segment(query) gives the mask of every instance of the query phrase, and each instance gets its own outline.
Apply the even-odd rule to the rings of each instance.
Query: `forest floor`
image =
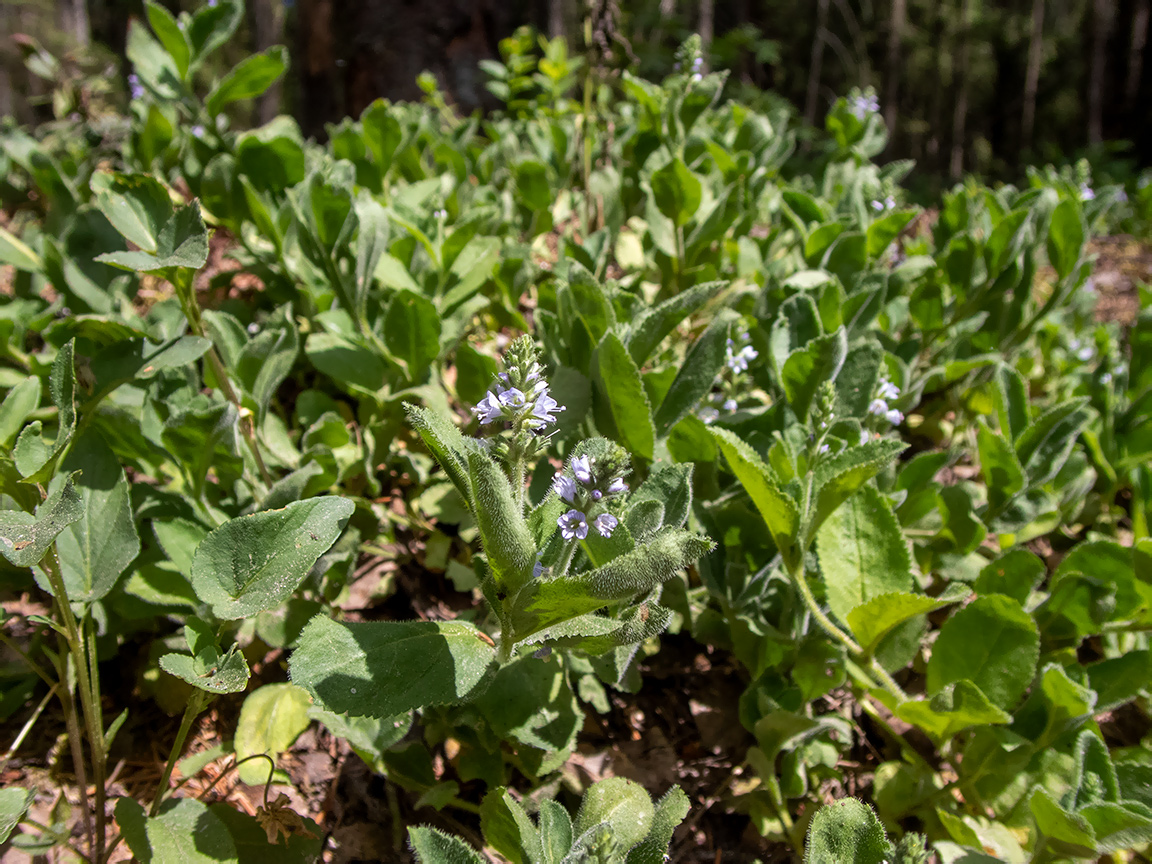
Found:
[[[747,674],[728,653],[698,643],[686,634],[664,635],[658,652],[642,661],[639,692],[611,694],[611,711],[600,715],[589,707],[578,747],[560,773],[558,796],[571,804],[579,798],[575,791],[604,776],[619,775],[634,779],[658,797],[676,783],[687,793],[693,807],[674,837],[670,861],[686,864],[767,864],[799,860],[789,847],[762,839],[747,816],[737,811],[733,790],[749,787],[753,774],[742,762],[754,739],[737,721],[739,698],[747,683]],[[279,762],[292,783],[272,787],[270,800],[285,792],[294,811],[314,819],[325,835],[324,862],[410,862],[405,827],[426,823],[463,836],[479,846],[479,820],[471,813],[416,806],[417,797],[391,785],[351,752],[347,744],[314,724]],[[119,662],[102,665],[105,717],[112,718],[125,704],[132,707],[130,718],[117,737],[111,759],[110,797],[130,796],[145,803],[151,799],[180,721],[143,694],[136,670],[145,668],[151,633],[120,646]],[[458,593],[447,579],[424,568],[422,539],[412,535],[398,540],[388,557],[364,555],[355,571],[344,612],[353,620],[450,618],[473,601],[470,594]],[[47,825],[72,805],[75,840],[79,842],[78,800],[59,705],[54,700],[37,722],[34,731],[0,768],[0,788],[16,785],[40,789],[29,817]],[[1139,312],[1138,283],[1152,281],[1152,246],[1121,235],[1093,240],[1098,320],[1131,324]],[[822,699],[817,710],[845,712],[854,726],[855,745],[841,765],[847,784],[821,787],[817,793],[825,802],[853,794],[868,799],[875,766],[897,755],[896,744],[854,706],[849,692],[836,690]],[[225,802],[250,814],[264,801],[264,788],[245,785],[228,769],[231,756],[222,755],[182,782],[181,794]],[[196,722],[185,755],[204,753],[233,738],[244,694],[217,699]],[[261,287],[243,273],[230,278],[224,238],[213,245],[211,270],[197,285],[208,294],[238,296]],[[287,653],[276,649],[254,659],[251,687],[287,680]],[[35,694],[0,723],[0,746],[6,753],[42,694]],[[7,613],[48,614],[49,610],[30,594],[0,594],[0,604]],[[1123,716],[1098,717],[1107,735],[1121,743],[1133,734]],[[930,743],[892,717],[892,725],[914,747],[931,756]],[[438,746],[435,763],[444,780],[453,778],[451,755]],[[2,846],[0,861],[28,861],[27,854]],[[477,800],[482,791],[475,782],[461,785],[461,798]],[[143,306],[165,294],[163,284],[142,291]],[[11,268],[0,268],[0,294],[11,291]],[[120,843],[112,861],[129,861],[128,849]],[[28,634],[9,629],[18,643]],[[14,657],[3,656],[3,666],[17,663]]]

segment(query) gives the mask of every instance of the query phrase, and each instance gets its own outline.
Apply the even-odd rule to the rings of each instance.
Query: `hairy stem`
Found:
[[[188,702],[178,730],[149,810],[149,816],[155,816],[167,792],[172,773],[182,751],[193,722],[206,704],[205,693],[195,689]]]

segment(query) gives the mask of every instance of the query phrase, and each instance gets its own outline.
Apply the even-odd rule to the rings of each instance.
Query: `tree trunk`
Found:
[[[887,51],[887,76],[885,100],[885,121],[890,133],[894,135],[896,126],[900,71],[900,50],[903,38],[906,14],[906,0],[892,0]]]
[[[969,94],[969,31],[972,0],[961,0],[959,40],[956,67],[956,73],[958,84],[953,117],[953,130],[951,154],[949,169],[951,177],[955,180],[959,180],[963,170],[967,114]]]
[[[60,27],[69,37],[75,48],[82,50],[88,48],[91,40],[90,25],[87,4],[87,0],[59,0],[57,9]]]
[[[1147,41],[1150,12],[1149,0],[1136,0],[1133,15],[1131,36],[1125,93],[1125,108],[1130,117],[1135,108],[1143,72],[1143,55]]]
[[[1103,139],[1103,107],[1106,67],[1106,51],[1114,9],[1114,0],[1093,0],[1093,15],[1092,44],[1087,98],[1088,116],[1088,144],[1100,144]]]
[[[550,0],[549,4],[548,25],[548,34],[550,39],[565,36],[564,0]]]
[[[255,52],[260,52],[283,42],[284,9],[281,0],[250,0],[248,7]],[[256,101],[257,125],[267,124],[280,112],[282,88],[282,82],[278,81]]]
[[[1045,8],[1045,0],[1033,0],[1033,5],[1031,21],[1032,25],[1027,63],[1021,123],[1021,152],[1031,148],[1034,124],[1040,72],[1043,50],[1043,23]]]
[[[818,0],[817,9],[816,25],[812,48],[805,105],[805,118],[809,125],[814,125],[816,121],[817,106],[822,67],[824,40],[827,24],[829,0]]]
[[[699,12],[698,29],[701,40],[705,63],[714,37],[714,15],[715,11],[714,0],[700,0]]]

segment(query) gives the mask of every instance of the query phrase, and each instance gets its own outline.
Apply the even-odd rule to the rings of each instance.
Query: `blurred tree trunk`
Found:
[[[889,130],[890,135],[894,135],[897,121],[897,106],[899,90],[901,43],[902,45],[906,16],[906,0],[892,0],[887,47],[887,76],[885,100],[885,122]]]
[[[75,47],[79,49],[85,49],[89,47],[91,38],[91,32],[87,4],[87,0],[59,0],[57,7],[58,16],[60,27],[70,38]]]
[[[1108,40],[1110,33],[1114,9],[1114,0],[1094,0],[1093,8],[1092,46],[1091,51],[1087,99],[1088,115],[1088,144],[1097,144],[1103,141],[1103,108]]]
[[[1135,110],[1143,73],[1143,56],[1147,41],[1150,12],[1150,0],[1136,0],[1132,20],[1131,36],[1125,93],[1125,111],[1130,114]]]
[[[969,93],[969,35],[972,0],[960,0],[960,28],[958,34],[958,46],[956,62],[957,91],[953,115],[953,132],[949,174],[955,180],[960,179],[963,170],[963,166]]]
[[[550,0],[549,4],[548,23],[548,34],[549,38],[566,37],[565,29],[564,0]]]
[[[715,13],[714,0],[700,0],[698,26],[698,31],[701,38],[703,55],[706,67],[709,68],[708,56],[714,36],[714,19]]]
[[[819,88],[822,69],[824,38],[827,26],[829,0],[818,0],[816,18],[816,25],[812,48],[805,104],[805,118],[809,125],[815,125],[818,103]]]
[[[249,20],[252,32],[255,52],[260,52],[283,42],[284,10],[281,0],[249,0],[248,6]],[[256,101],[257,125],[267,124],[281,111],[282,82],[278,81]]]
[[[1040,72],[1043,50],[1043,29],[1045,6],[1045,0],[1033,0],[1031,23],[1032,23],[1026,72],[1021,124],[1021,151],[1031,148],[1034,124]]]

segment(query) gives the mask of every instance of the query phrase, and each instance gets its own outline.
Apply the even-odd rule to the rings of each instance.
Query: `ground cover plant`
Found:
[[[0,128],[5,302],[0,311],[0,545],[4,561],[2,719],[13,738],[1,766],[0,841],[19,851],[90,860],[353,860],[357,846],[334,812],[340,775],[309,781],[300,754],[362,765],[387,830],[370,857],[443,863],[501,857],[514,862],[769,860],[837,862],[1141,860],[1152,840],[1152,776],[1147,689],[1152,676],[1152,316],[1147,289],[1119,298],[1094,282],[1093,234],[1106,230],[1118,193],[1081,172],[1033,171],[1024,187],[958,184],[931,214],[903,204],[908,163],[877,164],[888,135],[871,91],[837,99],[820,133],[724,97],[725,73],[704,71],[698,39],[688,40],[664,81],[608,76],[595,59],[520,32],[483,71],[507,110],[484,118],[457,116],[429,76],[422,104],[374,104],[315,143],[284,116],[256,129],[234,128],[230,107],[259,96],[285,71],[285,53],[272,48],[216,78],[205,61],[236,32],[240,0],[222,0],[176,18],[154,2],[128,34],[135,90],[122,118],[64,117],[47,129]],[[127,777],[156,728],[164,728],[145,781]]]

